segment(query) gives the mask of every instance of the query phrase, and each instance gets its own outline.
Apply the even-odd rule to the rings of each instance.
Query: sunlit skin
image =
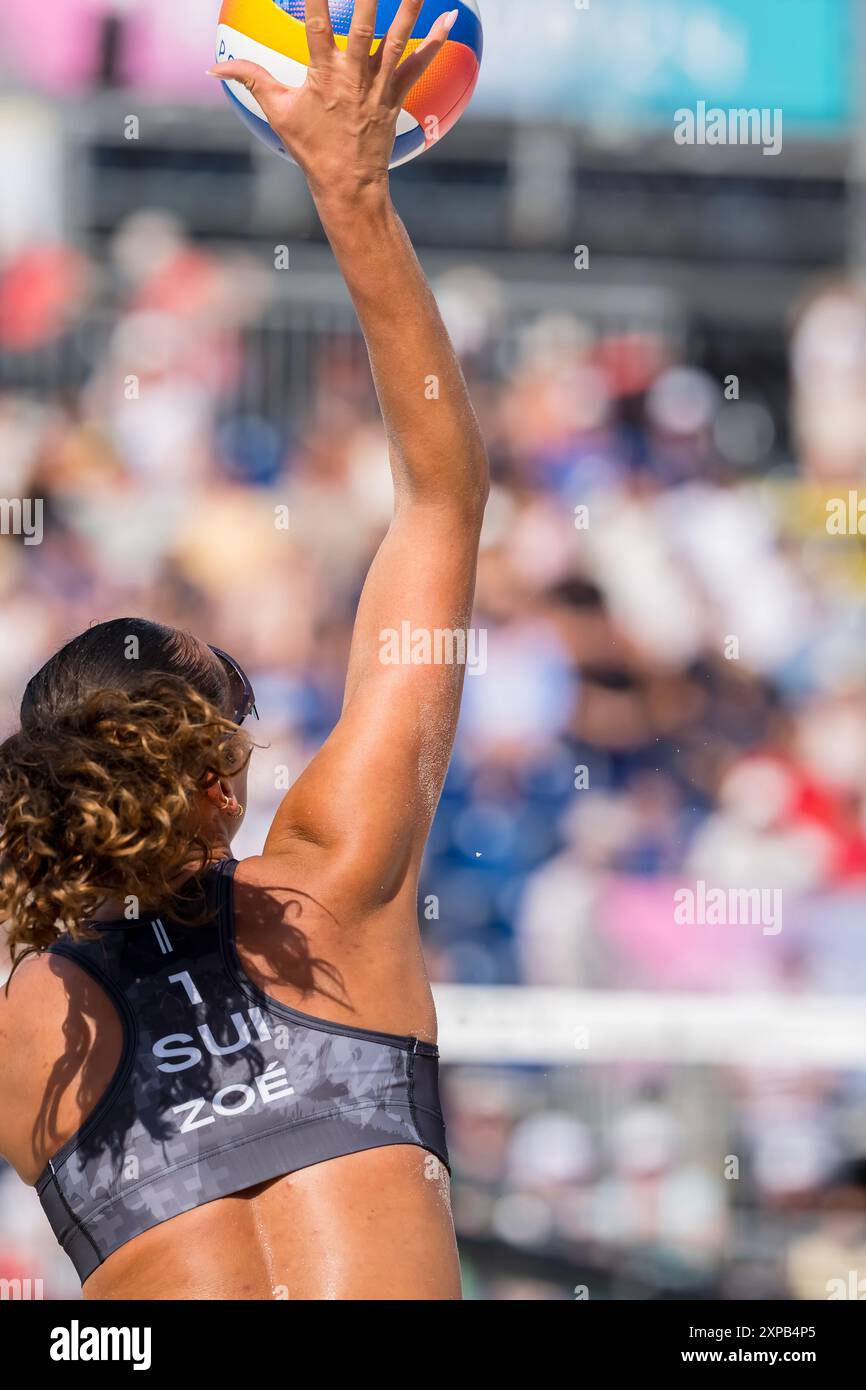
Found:
[[[251,64],[231,63],[214,70],[249,86],[306,176],[365,333],[389,444],[395,491],[394,519],[368,575],[356,618],[341,721],[279,807],[261,856],[242,861],[236,877],[235,928],[247,972],[276,999],[324,1019],[436,1041],[436,1020],[418,933],[417,890],[422,854],[451,753],[463,682],[459,665],[385,665],[379,658],[381,634],[404,623],[428,631],[469,627],[478,545],[488,484],[485,452],[458,363],[410,244],[390,201],[387,167],[403,96],[447,38],[445,17],[434,25],[429,42],[398,67],[422,0],[404,0],[387,41],[369,58],[377,0],[359,0],[345,53],[334,45],[326,0],[307,0],[311,77],[299,92],[288,92]],[[392,1146],[332,1160],[195,1209],[156,1226],[117,1250],[85,1282],[85,1297],[100,1299],[456,1299],[461,1286],[445,1169],[418,1146]],[[25,959],[0,1003],[0,1149],[27,1183],[35,1182],[49,1157],[78,1129],[114,1073],[122,1042],[114,1006],[77,966],[58,956]],[[246,770],[199,793],[198,822],[215,858],[228,856],[246,796]],[[64,1081],[59,1102],[46,1113],[45,1101],[61,1068]],[[312,956],[337,974],[301,968]],[[438,400],[424,389],[431,376],[439,378]],[[286,968],[287,941],[297,957],[298,968]],[[102,916],[117,916],[117,905],[106,902]]]

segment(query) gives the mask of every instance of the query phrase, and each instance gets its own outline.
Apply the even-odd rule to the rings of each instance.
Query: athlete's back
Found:
[[[270,884],[267,860],[220,864],[215,921],[190,925],[147,919],[137,924],[104,922],[76,958],[73,949],[24,961],[0,1007],[0,1066],[8,1096],[0,1138],[24,1181],[40,1184],[42,1199],[85,1277],[86,1298],[454,1298],[460,1291],[441,1124],[431,1104],[435,1020],[423,968],[394,940],[370,972],[371,953],[356,949],[372,924],[343,922],[317,896],[295,886]],[[296,1170],[216,1197],[207,1193],[256,1175],[256,1162]],[[214,967],[216,942],[235,938],[237,981]],[[141,1061],[154,1067],[149,1106],[135,1090],[148,1091],[146,1070],[123,1064],[131,1033],[138,1039]],[[120,947],[126,962],[122,997],[110,997],[122,974],[110,964]],[[316,889],[340,901],[320,871]],[[416,1076],[412,1091],[401,1087],[408,1066]],[[101,1126],[92,1123],[117,1091]]]

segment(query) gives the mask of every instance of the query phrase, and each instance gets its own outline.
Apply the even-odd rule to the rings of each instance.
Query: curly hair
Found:
[[[133,675],[119,665],[115,683],[88,691],[80,676],[82,654],[75,644],[87,643],[93,629],[56,656],[31,683],[22,706],[22,728],[0,745],[0,918],[8,924],[8,943],[14,963],[29,951],[43,949],[65,933],[77,938],[106,900],[135,901],[135,910],[166,911],[177,898],[177,884],[184,871],[201,872],[211,853],[196,824],[195,805],[199,793],[220,778],[239,772],[252,746],[217,705],[219,673],[207,672],[213,686],[207,694],[195,688],[187,676],[158,669]],[[179,666],[202,659],[190,637],[146,624],[149,640],[158,642],[159,665]],[[103,651],[119,634],[105,631],[116,626],[127,638],[134,619],[101,625],[101,661],[90,662],[98,679],[110,674]]]

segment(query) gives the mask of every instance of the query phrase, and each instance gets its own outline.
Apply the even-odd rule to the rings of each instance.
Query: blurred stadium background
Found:
[[[442,145],[394,177],[394,191],[461,352],[490,447],[495,481],[481,558],[476,626],[489,632],[488,672],[469,677],[459,743],[431,843],[421,895],[426,950],[439,1001],[455,1203],[468,1296],[479,1299],[828,1297],[828,1279],[866,1279],[866,562],[863,536],[830,534],[825,504],[866,487],[866,116],[860,94],[863,4],[848,0],[485,0],[487,51],[474,107]],[[275,767],[299,770],[336,720],[354,605],[390,503],[383,440],[354,319],[299,174],[253,144],[206,79],[218,0],[3,0],[0,40],[0,496],[45,499],[44,543],[0,536],[0,726],[12,727],[24,681],[57,645],[93,620],[137,612],[192,629],[236,653],[252,672],[264,723],[240,854],[257,852],[276,800]],[[31,1197],[8,1170],[0,1172],[0,1277],[43,1277],[46,1297],[76,1296],[76,1282]],[[783,109],[784,150],[676,145],[673,111],[697,103]],[[783,893],[784,927],[677,925],[673,894],[696,883]],[[289,535],[273,530],[274,504],[290,507]]]

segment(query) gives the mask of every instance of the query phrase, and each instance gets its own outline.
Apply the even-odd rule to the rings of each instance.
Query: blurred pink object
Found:
[[[674,893],[693,882],[615,876],[604,881],[597,901],[597,920],[609,944],[618,952],[617,986],[623,988],[649,986],[658,989],[724,991],[747,991],[773,975],[773,953],[759,927],[742,925],[679,925],[674,919]]]
[[[6,266],[0,275],[0,347],[26,353],[56,339],[74,316],[86,293],[90,279],[88,263],[78,252],[64,246],[46,246],[25,252]]]
[[[113,15],[126,19],[126,30],[120,46],[119,67],[122,83],[146,88],[149,94],[168,92],[212,102],[219,101],[218,87],[203,75],[212,55],[218,5],[212,0],[148,0],[144,5],[132,0],[70,0],[44,5],[33,5],[27,0],[4,0],[0,17],[0,70],[39,90],[70,92],[92,87],[100,66],[101,35],[104,22]]]
[[[38,88],[61,90],[75,88],[87,82],[94,70],[100,20],[109,12],[104,0],[64,0],[63,4],[33,5],[26,0],[4,0],[0,25],[0,47],[3,70],[8,73],[15,72]]]

